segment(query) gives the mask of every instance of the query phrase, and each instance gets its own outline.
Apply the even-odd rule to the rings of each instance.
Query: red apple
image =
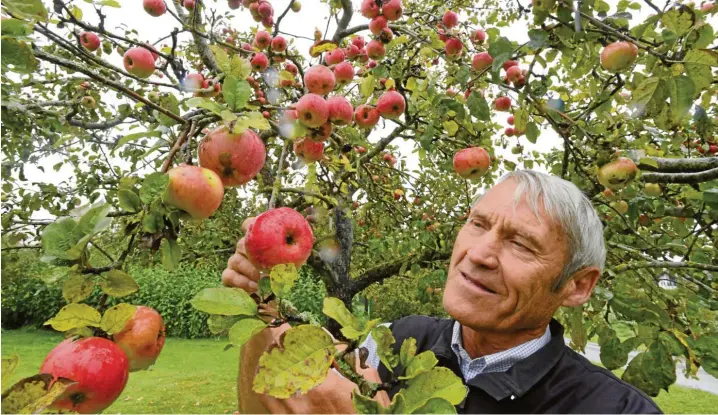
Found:
[[[140,47],[135,47],[130,49],[124,54],[123,61],[125,69],[130,73],[141,78],[148,78],[154,73],[155,69],[154,60],[151,53],[147,49]]]
[[[256,133],[249,129],[240,134],[232,134],[226,126],[220,126],[210,132],[204,137],[199,146],[199,155],[200,165],[213,171],[219,175],[225,187],[237,186],[245,184],[255,177],[264,164],[266,156],[266,149],[264,143]]]
[[[128,358],[118,345],[107,339],[96,337],[90,337],[77,340],[69,339],[65,340],[58,345],[47,355],[40,368],[40,373],[51,374],[54,379],[62,377],[78,382],[66,390],[62,398],[55,402],[51,407],[56,410],[71,411],[85,414],[101,412],[112,404],[122,392],[127,382],[129,375],[129,367]]]
[[[700,10],[704,13],[708,14],[712,12],[714,10],[715,6],[715,4],[711,2],[707,2],[703,4],[702,4],[700,8]]]
[[[201,167],[182,164],[168,171],[170,181],[163,199],[166,204],[187,212],[194,219],[205,219],[211,216],[221,204],[224,192],[221,179],[214,171]]]
[[[488,52],[480,52],[473,57],[472,62],[472,70],[479,72],[492,65],[493,59]]]
[[[201,89],[205,90],[211,88],[211,90],[206,92],[204,91],[196,91],[194,96],[200,97],[204,97],[209,98],[219,96],[221,92],[221,84],[213,79],[206,79],[202,81]]]
[[[495,109],[498,111],[508,111],[511,107],[511,101],[510,97],[506,96],[502,96],[495,99],[494,104]]]
[[[371,20],[369,24],[369,30],[375,35],[379,35],[384,28],[388,27],[388,21],[384,15],[378,15]]]
[[[349,124],[352,122],[353,112],[353,108],[350,102],[345,97],[337,95],[331,97],[326,101],[329,113],[329,120],[335,124],[340,126]]]
[[[310,128],[316,128],[326,123],[329,118],[329,111],[327,103],[323,97],[316,94],[310,93],[301,97],[295,106],[301,123]]]
[[[350,62],[342,62],[334,67],[334,74],[336,82],[340,85],[344,85],[349,83],[353,80],[354,76],[354,68]]]
[[[600,57],[600,61],[603,68],[611,72],[618,72],[631,66],[637,57],[638,49],[632,42],[620,41],[607,45],[602,51]]]
[[[357,55],[356,60],[361,63],[366,63],[369,59],[368,53],[367,52],[365,48],[363,48],[359,50],[359,54]]]
[[[313,141],[307,138],[303,138],[298,140],[294,144],[294,151],[296,155],[306,163],[312,163],[319,160],[323,157],[324,149],[324,144],[321,142]]]
[[[91,51],[98,49],[101,43],[99,37],[95,33],[91,32],[84,32],[80,34],[80,39],[82,46]]]
[[[271,44],[272,40],[271,35],[266,31],[260,30],[256,32],[255,39],[254,41],[257,47],[261,50],[265,49]]]
[[[453,37],[448,39],[445,46],[445,50],[447,57],[456,57],[461,55],[463,48],[462,42],[458,39]]]
[[[230,9],[235,10],[239,8],[241,4],[241,0],[228,0],[228,6]]]
[[[395,21],[401,18],[403,13],[401,0],[385,0],[382,6],[382,14],[390,21]]]
[[[447,10],[443,16],[442,18],[442,22],[444,26],[448,29],[450,29],[454,27],[458,24],[458,15],[454,12],[450,10]]]
[[[403,114],[406,108],[406,102],[403,96],[398,92],[394,90],[390,90],[381,95],[377,101],[377,109],[382,117],[390,119],[397,119]]]
[[[273,51],[276,52],[280,52],[278,53],[284,52],[287,48],[287,41],[281,36],[276,36],[271,42],[271,46]]]
[[[515,119],[513,115],[510,115],[507,119],[507,123],[510,125],[514,125]]]
[[[485,41],[487,36],[485,31],[481,30],[482,29],[477,29],[472,33],[471,38],[472,42],[475,44],[481,44]]]
[[[600,184],[607,188],[615,190],[619,190],[625,187],[633,181],[637,174],[638,168],[630,158],[620,157],[619,158],[601,167],[598,172],[598,180]]]
[[[202,75],[198,73],[189,73],[184,79],[182,83],[184,89],[190,91],[194,91],[202,88],[202,86],[204,79]]]
[[[143,6],[145,11],[152,16],[157,17],[163,15],[166,11],[166,6],[164,0],[143,0]]]
[[[359,35],[354,35],[351,40],[353,46],[354,45],[359,49],[361,49],[365,47],[365,42],[363,37]]]
[[[355,149],[356,152],[360,154],[362,154],[366,153],[367,149],[362,146],[356,146]]]
[[[515,131],[514,128],[508,127],[510,128],[506,128],[504,132],[506,136],[510,136],[508,137],[515,135]]]
[[[195,0],[184,0],[183,2],[183,6],[188,10],[194,10],[195,6]]]
[[[129,367],[130,371],[146,370],[155,363],[163,347],[165,340],[165,328],[162,317],[157,311],[152,308],[144,306],[138,306],[132,318],[128,320],[123,330],[113,336],[113,340],[125,353],[129,360]],[[219,184],[219,179],[214,173],[210,171],[214,178]],[[196,189],[201,196],[203,189]]]
[[[507,71],[510,67],[519,65],[518,61],[514,60],[506,60],[508,61],[504,62],[502,66],[505,71]]]
[[[331,134],[333,128],[331,123],[327,122],[317,128],[313,128],[308,130],[307,134],[307,138],[313,141],[318,142],[322,142],[327,140]]]
[[[357,57],[360,49],[356,46],[356,45],[352,44],[345,49],[345,55],[346,59],[350,59],[351,60]]]
[[[356,108],[354,116],[356,124],[360,128],[366,129],[370,129],[374,127],[377,123],[380,115],[377,109],[369,105],[360,105]]]
[[[322,95],[326,95],[334,89],[336,82],[334,74],[330,69],[323,65],[314,65],[307,70],[304,75],[304,82],[306,87],[310,93]]]
[[[488,152],[484,149],[480,147],[470,147],[459,151],[454,155],[453,162],[453,166],[456,173],[463,178],[472,180],[476,180],[488,172],[491,162]]]
[[[257,52],[252,58],[250,62],[251,65],[254,70],[260,72],[264,72],[269,64],[267,56],[261,52]]]
[[[310,226],[301,214],[294,210],[286,207],[282,207],[267,211],[259,215],[254,222],[250,225],[245,239],[247,256],[251,263],[258,269],[270,270],[276,265],[292,263],[299,267],[304,264],[311,254],[313,243],[313,234]]]
[[[386,51],[383,43],[377,40],[371,40],[366,47],[366,52],[368,57],[375,60],[381,60],[385,55]]]
[[[335,65],[340,63],[344,61],[345,57],[344,50],[340,48],[333,49],[335,50],[330,51],[326,54],[325,59],[327,65]]]
[[[375,0],[363,0],[361,4],[360,13],[365,17],[371,19],[375,17],[380,14],[380,9]]]
[[[273,16],[274,11],[272,5],[268,2],[260,2],[260,3],[257,10],[259,15],[263,17],[263,18],[267,18]]]
[[[285,70],[292,74],[296,76],[298,73],[298,69],[296,65],[290,62],[287,62],[285,66]]]
[[[379,34],[379,39],[382,43],[386,44],[390,42],[393,38],[393,31],[388,27],[384,27]]]
[[[517,66],[513,66],[506,70],[506,79],[510,82],[515,84],[519,81],[522,76],[522,74],[521,69]]]

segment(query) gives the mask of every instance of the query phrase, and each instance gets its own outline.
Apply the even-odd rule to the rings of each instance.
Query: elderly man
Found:
[[[617,378],[610,372],[594,365],[565,345],[563,327],[552,317],[560,306],[577,307],[587,302],[600,276],[606,256],[601,223],[590,202],[574,184],[556,177],[533,171],[517,171],[508,174],[474,203],[467,222],[458,233],[453,249],[443,300],[449,319],[409,316],[391,324],[397,354],[402,341],[409,337],[417,338],[417,353],[433,350],[441,366],[449,368],[462,378],[468,389],[468,395],[456,410],[462,413],[662,413],[653,401],[636,388]],[[244,347],[239,384],[240,406],[246,411],[352,413],[351,392],[357,385],[330,371],[326,382],[303,396],[282,400],[252,394],[249,387],[257,358],[274,336],[268,331]],[[222,277],[225,284],[255,291],[259,273],[247,262],[241,240]],[[368,362],[371,367],[362,374],[368,379],[388,381],[392,376],[375,355],[375,344],[370,337],[364,344],[370,351]],[[376,398],[385,404],[398,390],[398,386],[386,396],[381,394]]]

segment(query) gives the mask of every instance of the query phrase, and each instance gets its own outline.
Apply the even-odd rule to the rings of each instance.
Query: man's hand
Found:
[[[263,331],[242,346],[238,382],[238,396],[241,413],[354,413],[351,397],[351,392],[358,389],[357,385],[330,369],[324,382],[311,390],[306,394],[286,399],[279,399],[266,395],[259,395],[251,389],[257,369],[260,356],[271,346],[278,343],[282,333],[291,328],[287,323],[283,325]],[[225,286],[241,288],[250,293],[256,292],[261,275],[258,269],[251,264],[246,255],[245,237],[241,237],[237,244],[235,253],[228,259],[227,267],[222,274],[222,282]],[[377,383],[381,382],[378,372],[375,368],[361,369],[358,355],[355,370],[367,380]],[[389,405],[388,395],[383,391],[378,393],[375,399],[385,406]],[[247,218],[241,226],[245,233],[256,218]]]
[[[256,292],[258,288],[258,282],[261,276],[259,270],[251,264],[247,257],[245,242],[246,237],[242,237],[237,243],[235,253],[229,258],[227,267],[222,274],[222,283],[226,286],[241,288],[250,293]],[[252,217],[246,219],[242,225],[242,230],[246,233],[250,225],[254,222],[256,218]]]

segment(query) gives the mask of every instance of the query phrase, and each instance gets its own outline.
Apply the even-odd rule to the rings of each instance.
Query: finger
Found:
[[[246,257],[246,244],[245,237],[243,237],[237,242],[235,253],[245,255]]]
[[[243,289],[248,292],[255,292],[257,289],[257,284],[245,276],[238,273],[228,268],[223,271],[222,276],[222,283],[226,286],[239,288]]]
[[[228,261],[228,267],[236,272],[245,276],[256,283],[260,278],[260,274],[258,270],[251,264],[247,258],[239,254],[234,254]]]
[[[255,222],[256,218],[257,217],[247,217],[243,222],[241,228],[242,226],[242,231],[246,233],[247,232],[249,227]]]

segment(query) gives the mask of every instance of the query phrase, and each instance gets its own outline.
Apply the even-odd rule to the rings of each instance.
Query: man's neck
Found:
[[[472,359],[504,351],[534,339],[540,338],[546,332],[546,326],[509,333],[492,331],[478,331],[463,325],[461,327],[463,346],[466,351]]]

